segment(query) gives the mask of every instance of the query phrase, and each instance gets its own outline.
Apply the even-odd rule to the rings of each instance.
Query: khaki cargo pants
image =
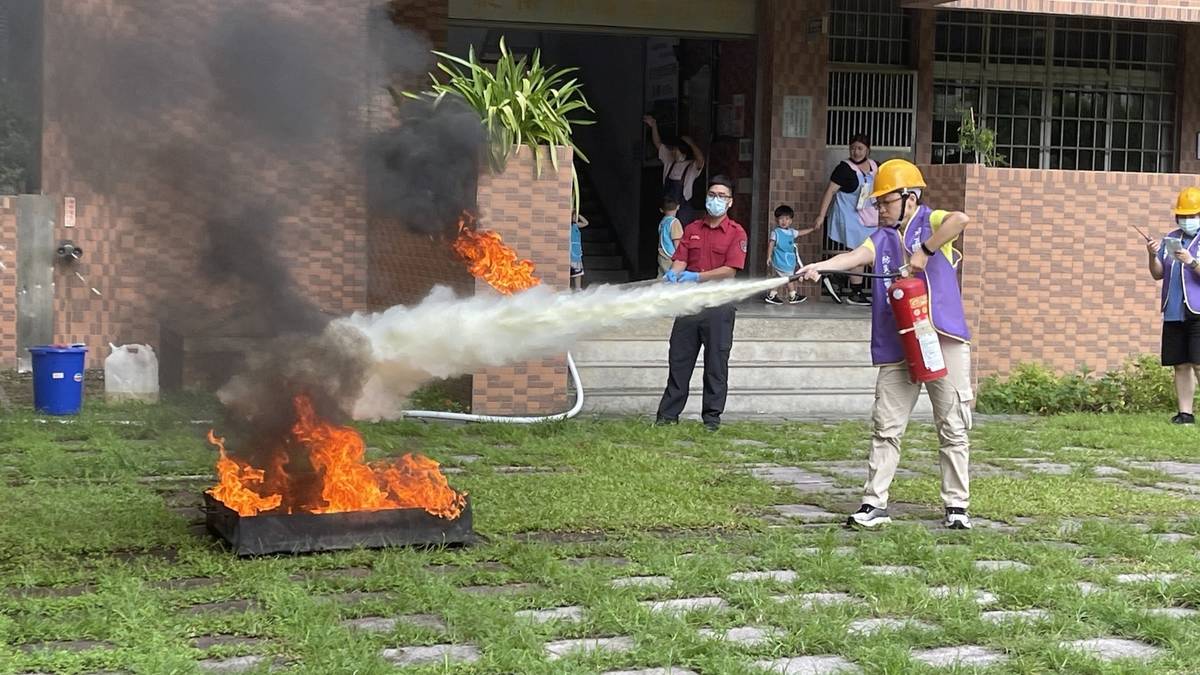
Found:
[[[935,425],[939,439],[939,459],[941,474],[941,497],[946,507],[967,507],[969,502],[969,483],[968,474],[969,448],[968,431],[972,426],[970,403],[974,397],[970,382],[970,348],[968,344],[941,335],[940,342],[948,372],[946,377],[925,384],[932,404]],[[900,442],[919,396],[922,384],[909,381],[907,362],[880,367],[877,380],[873,416],[873,431],[863,503],[880,508],[887,508],[890,487],[900,459]]]

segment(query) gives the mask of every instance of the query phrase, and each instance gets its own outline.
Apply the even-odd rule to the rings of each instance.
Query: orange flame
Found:
[[[452,245],[455,252],[467,263],[468,269],[472,275],[483,280],[500,293],[508,295],[525,290],[539,284],[540,280],[534,273],[534,265],[529,259],[519,259],[515,251],[503,242],[499,234],[489,230],[482,231],[475,229],[475,218],[469,213],[464,212],[459,222],[459,235]]]
[[[218,447],[221,455],[217,466],[219,483],[208,492],[242,516],[252,516],[284,506],[285,512],[327,513],[421,508],[433,515],[448,519],[457,518],[465,507],[466,495],[450,488],[436,461],[420,455],[407,454],[395,460],[364,464],[365,442],[354,428],[338,426],[319,419],[308,396],[299,395],[293,401],[297,417],[290,431],[288,443],[307,449],[319,489],[319,498],[306,505],[299,484],[307,482],[286,472],[287,456],[281,449],[275,452],[267,469],[257,469],[245,463],[227,457],[223,442],[209,431],[209,441]],[[282,489],[282,493],[270,494],[266,486]]]
[[[224,445],[224,438],[217,438],[211,429],[207,436],[208,441],[219,449],[219,458],[217,463],[218,485],[210,489],[208,493],[242,515],[253,515],[261,511],[267,511],[278,507],[282,501],[282,496],[277,494],[260,496],[255,488],[260,487],[264,481],[265,471],[253,468],[249,464],[229,458]]]

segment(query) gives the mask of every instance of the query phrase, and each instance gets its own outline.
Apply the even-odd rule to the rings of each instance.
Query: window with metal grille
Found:
[[[968,86],[959,84],[937,83],[934,87],[934,101],[932,143],[932,162],[936,164],[947,163],[969,163],[975,161],[974,154],[962,151],[959,145],[960,106],[970,107],[976,110],[981,110],[981,89],[977,86]]]
[[[831,70],[829,74],[829,87],[827,113],[827,146],[847,147],[851,137],[858,133],[865,133],[871,138],[873,147],[878,148],[911,150],[914,141],[916,107],[915,102],[916,72],[844,71]]]
[[[836,63],[854,63],[858,64],[904,66],[909,64],[910,25],[908,15],[902,7],[900,0],[831,0],[830,6],[828,34],[830,61]]]
[[[1175,96],[1176,28],[1166,24],[1088,18],[976,12],[938,11],[935,32],[935,96],[932,158],[935,163],[974,161],[973,156],[958,149],[958,128],[962,106],[972,106],[977,116],[996,132],[997,148],[1012,167],[1134,171],[1173,171],[1176,157]]]

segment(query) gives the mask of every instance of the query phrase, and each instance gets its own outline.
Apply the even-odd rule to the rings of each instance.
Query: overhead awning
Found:
[[[449,20],[458,23],[491,23],[528,26],[532,28],[577,30],[607,30],[673,34],[754,35],[756,25],[756,0],[660,0],[637,2],[614,0],[449,0]]]

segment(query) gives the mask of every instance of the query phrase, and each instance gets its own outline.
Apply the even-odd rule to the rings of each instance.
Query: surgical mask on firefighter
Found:
[[[1189,236],[1194,236],[1200,229],[1200,215],[1192,216],[1177,218],[1177,224],[1183,232]]]
[[[705,204],[708,214],[714,217],[718,217],[724,215],[728,208],[728,204],[725,198],[713,196],[707,196]]]

